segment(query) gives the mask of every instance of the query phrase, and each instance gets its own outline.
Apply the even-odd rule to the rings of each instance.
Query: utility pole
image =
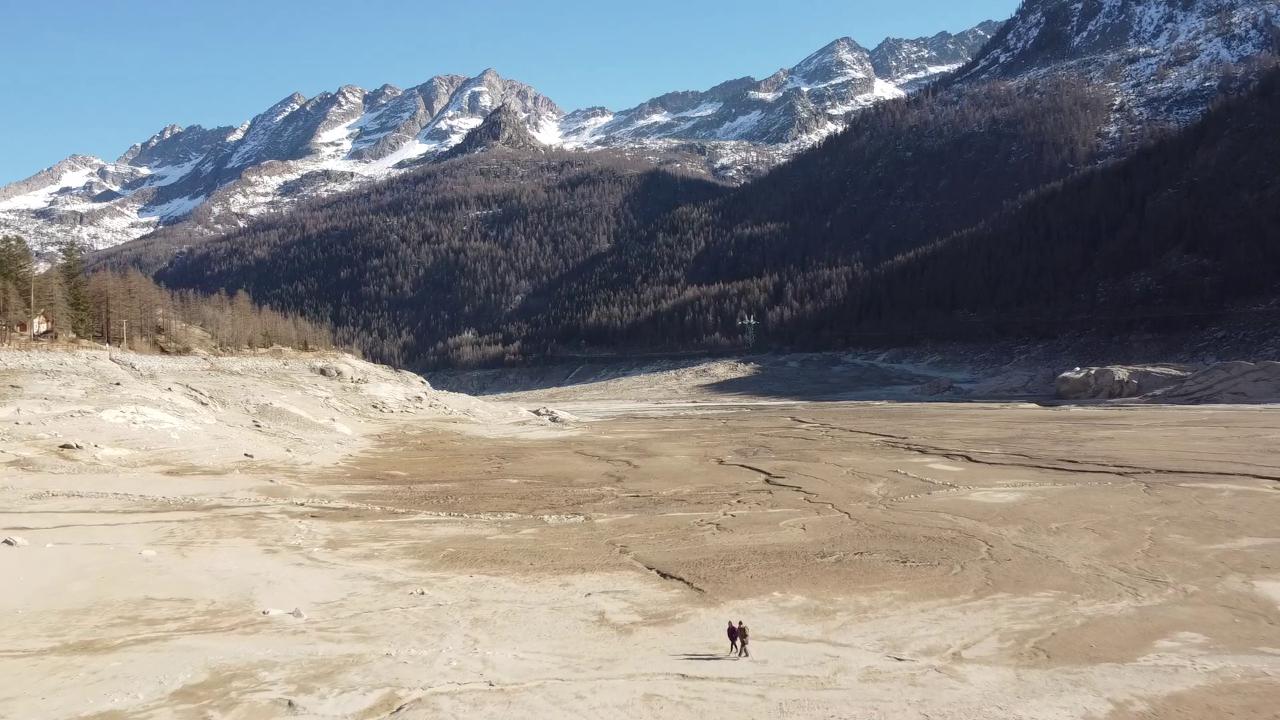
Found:
[[[755,347],[755,327],[761,323],[755,319],[755,315],[750,315],[736,323],[745,328],[746,338],[746,346],[751,347]]]

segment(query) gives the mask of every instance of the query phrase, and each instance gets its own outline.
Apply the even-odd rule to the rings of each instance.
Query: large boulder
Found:
[[[1060,374],[1055,381],[1055,390],[1058,398],[1068,400],[1134,398],[1179,384],[1192,374],[1184,368],[1160,366],[1108,366],[1101,367],[1078,368]]]
[[[544,406],[533,410],[532,414],[553,423],[568,424],[576,422],[581,419],[576,416],[560,410]]]

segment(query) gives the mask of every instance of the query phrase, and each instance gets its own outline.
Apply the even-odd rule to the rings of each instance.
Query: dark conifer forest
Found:
[[[899,256],[870,275],[820,322],[844,321],[861,328],[950,328],[960,336],[965,325],[1008,332],[1035,331],[1050,334],[1069,328],[1110,327],[1118,331],[1137,325],[1183,324],[1229,312],[1250,312],[1240,302],[1275,299],[1280,289],[1280,72],[1271,72],[1249,95],[1225,100],[1193,127],[1142,149],[1125,160],[1089,170],[1045,188],[1015,208],[973,228]]]
[[[168,231],[106,252],[95,261],[101,266],[142,268],[168,287],[230,293],[243,289],[273,308],[333,326],[336,338],[375,359],[412,367],[509,363],[576,353],[743,348],[740,318],[757,316],[761,348],[823,349],[870,343],[1060,332],[1065,326],[1131,322],[1177,313],[1204,315],[1273,295],[1280,262],[1280,75],[1273,71],[1249,93],[1225,100],[1202,121],[1181,131],[1136,138],[1107,137],[1109,95],[1078,81],[1054,80],[1028,85],[943,86],[863,111],[841,132],[756,181],[734,188],[605,153],[534,152],[502,148],[448,160],[368,189],[309,205],[208,241]],[[1116,147],[1142,148],[1117,160]]]
[[[0,236],[0,345],[27,340],[85,340],[142,351],[185,352],[192,350],[237,350],[283,346],[307,350],[331,348],[334,340],[326,327],[295,314],[282,313],[256,304],[243,289],[230,294],[166,289],[136,269],[86,271],[84,249],[72,241],[62,245],[52,266],[40,272],[28,243],[18,236]]]

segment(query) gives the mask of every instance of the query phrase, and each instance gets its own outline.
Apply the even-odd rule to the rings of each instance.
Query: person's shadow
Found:
[[[701,653],[683,653],[671,656],[686,661],[712,661],[735,660],[739,659],[736,655]]]

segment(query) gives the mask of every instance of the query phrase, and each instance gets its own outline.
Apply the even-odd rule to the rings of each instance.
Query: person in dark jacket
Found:
[[[727,633],[730,644],[730,655],[735,654],[738,650],[738,630],[732,621],[728,621]]]
[[[739,621],[737,628],[738,640],[739,646],[738,657],[751,657],[748,650],[749,630],[742,621]]]

